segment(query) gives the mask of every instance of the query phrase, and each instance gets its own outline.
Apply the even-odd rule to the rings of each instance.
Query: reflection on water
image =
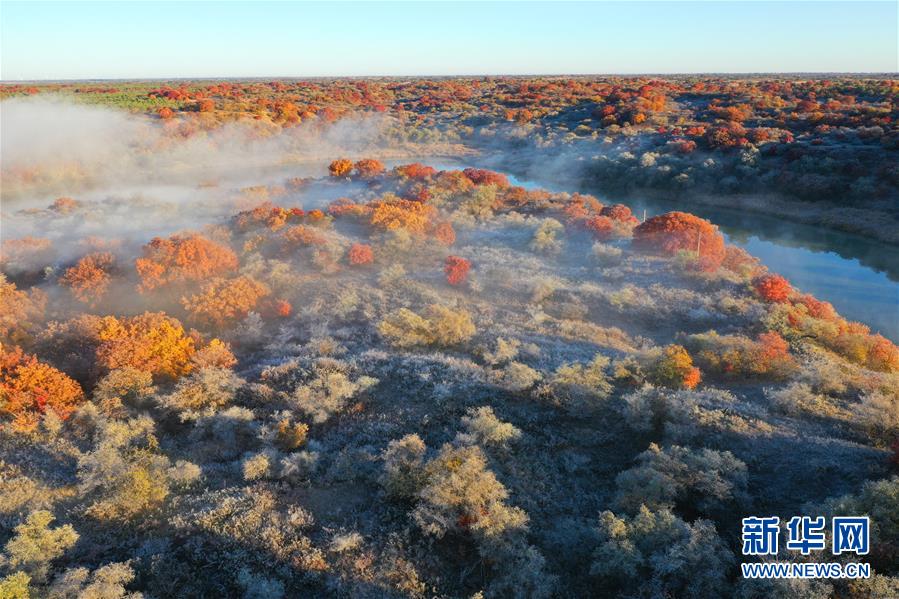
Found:
[[[832,303],[844,317],[862,322],[895,342],[899,342],[899,247],[893,246],[835,230],[796,223],[779,218],[706,205],[653,199],[608,197],[600,190],[588,188],[584,190],[608,202],[620,202],[630,206],[639,217],[645,211],[650,216],[675,210],[688,211],[716,223],[729,242],[744,248],[770,269],[786,277],[800,289]],[[557,191],[565,191],[556,184],[545,184],[508,175],[512,184],[530,188],[542,187]],[[431,163],[436,168],[464,168],[460,165]]]

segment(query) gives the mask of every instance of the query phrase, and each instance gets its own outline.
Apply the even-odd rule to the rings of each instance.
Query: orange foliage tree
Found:
[[[357,175],[364,178],[371,178],[383,174],[386,169],[381,161],[374,159],[362,159],[355,163],[354,168]]]
[[[200,281],[238,269],[238,260],[236,254],[229,248],[196,234],[178,235],[167,238],[155,238],[143,248],[143,256],[135,261],[135,266],[142,281],[140,289],[145,292],[168,284]]]
[[[61,279],[61,284],[69,288],[76,299],[82,303],[94,305],[104,296],[108,289],[111,278],[110,272],[114,266],[115,260],[112,254],[107,252],[99,252],[86,255],[78,261],[76,265],[67,269]]]
[[[27,336],[29,332],[43,316],[46,305],[46,295],[38,289],[33,289],[28,292],[19,290],[14,283],[7,281],[4,275],[0,274],[0,317],[0,343],[5,341],[20,342]]]
[[[466,281],[471,265],[469,261],[461,257],[451,255],[446,258],[444,268],[447,282],[454,286],[463,284]]]
[[[372,225],[388,230],[396,230],[403,229],[416,234],[424,234],[435,211],[432,206],[414,201],[398,199],[393,199],[374,202],[374,208],[370,221]]]
[[[665,347],[663,353],[650,368],[650,379],[656,384],[677,389],[694,389],[701,380],[700,370],[694,366],[690,355],[683,346],[673,344]]]
[[[363,265],[373,263],[374,255],[371,246],[366,244],[356,243],[350,249],[348,253],[349,262],[354,265]]]
[[[752,283],[754,289],[761,299],[770,303],[786,303],[793,293],[793,289],[787,279],[779,275],[773,274],[768,274],[756,278]]]
[[[436,226],[433,233],[435,238],[442,244],[446,246],[450,246],[454,244],[456,240],[456,234],[450,222],[443,222]]]
[[[255,308],[260,299],[271,293],[268,287],[247,276],[242,276],[231,279],[216,278],[209,281],[202,286],[200,292],[191,296],[182,298],[182,305],[198,323],[208,326],[220,328],[242,319]]]
[[[701,270],[712,271],[720,266],[725,256],[725,245],[723,237],[713,225],[708,221],[684,212],[671,212],[648,219],[635,228],[633,243],[636,248],[663,255],[674,255],[682,251],[698,253]]]
[[[39,422],[42,415],[51,409],[60,419],[66,419],[84,399],[84,394],[79,384],[59,370],[38,360],[35,356],[24,354],[20,348],[16,348],[12,351],[5,352],[0,348],[0,415],[12,421],[13,428],[22,431],[32,431]]]
[[[331,162],[329,166],[329,172],[332,177],[348,177],[353,168],[353,163],[351,160],[344,158],[340,158]]]

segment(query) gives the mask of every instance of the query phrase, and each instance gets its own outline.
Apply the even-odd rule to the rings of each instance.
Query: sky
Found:
[[[234,77],[375,76],[518,74],[582,74],[800,72],[899,72],[897,0],[870,2],[840,1],[562,2],[321,2],[18,2],[0,0],[0,80]]]

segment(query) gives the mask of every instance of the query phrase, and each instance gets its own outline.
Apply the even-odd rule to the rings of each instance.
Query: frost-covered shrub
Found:
[[[809,512],[829,517],[851,514],[864,515],[870,517],[870,541],[871,553],[868,557],[873,564],[872,570],[886,575],[899,576],[899,475],[886,479],[866,482],[857,493],[831,499],[811,508]]]
[[[341,369],[339,364],[320,362],[313,368],[311,379],[295,388],[290,398],[292,403],[315,423],[322,423],[342,411],[350,400],[377,384],[379,380],[366,376],[361,376],[353,380]]]
[[[625,592],[647,597],[720,597],[729,595],[728,571],[734,562],[733,554],[719,537],[712,522],[701,519],[689,524],[666,509],[653,511],[643,506],[633,518],[621,518],[607,510],[600,515],[599,527],[600,543],[595,553],[591,573]]]
[[[142,409],[147,408],[156,389],[153,383],[152,374],[126,366],[112,370],[99,381],[93,392],[93,399],[105,413],[123,415],[126,408],[133,409]]]
[[[474,335],[476,330],[469,313],[464,310],[455,310],[439,304],[429,306],[424,317],[406,308],[402,308],[386,317],[378,326],[379,333],[397,347],[409,347],[420,345],[452,346],[466,341]]]
[[[241,568],[238,573],[237,578],[237,582],[243,589],[243,599],[281,599],[284,595],[285,591],[283,583],[279,580],[255,574],[247,568]]]
[[[193,449],[200,457],[222,460],[233,459],[257,446],[260,427],[255,420],[254,412],[246,408],[233,406],[219,412],[202,416],[196,420],[189,436]]]
[[[513,361],[505,365],[501,368],[492,370],[489,373],[491,381],[500,387],[512,392],[521,392],[531,388],[536,383],[542,380],[542,375],[532,368],[522,363]]]
[[[245,383],[230,370],[219,368],[203,368],[180,380],[172,393],[161,398],[161,403],[163,407],[176,413],[184,420],[190,420],[198,418],[201,414],[213,412],[230,404],[234,399],[240,387]]]
[[[745,464],[729,452],[706,449],[697,450],[675,445],[662,448],[652,442],[647,450],[638,456],[636,466],[619,474],[616,479],[617,489],[616,504],[630,513],[636,513],[642,504],[653,510],[678,507],[698,511],[705,514],[715,513],[731,502],[746,499],[747,470]]]
[[[624,397],[622,416],[627,424],[636,431],[651,434],[655,438],[667,438],[674,439],[689,438],[694,434],[696,415],[699,410],[695,393],[687,390],[678,391],[667,390],[647,386]]]
[[[563,406],[572,411],[578,411],[595,407],[608,397],[613,389],[606,371],[610,362],[609,358],[601,354],[596,354],[590,362],[585,364],[577,363],[561,365],[547,380],[547,388],[552,397]]]
[[[260,452],[246,457],[241,463],[241,469],[244,480],[249,481],[253,481],[270,476],[271,468],[271,459],[270,455],[264,452]]]
[[[383,454],[384,470],[380,480],[383,487],[388,496],[397,499],[410,499],[416,496],[423,487],[427,479],[427,474],[424,467],[424,458],[426,451],[426,446],[417,434],[410,434],[400,439],[391,441]]]
[[[55,579],[46,593],[49,599],[142,599],[144,595],[138,592],[128,592],[126,586],[134,580],[135,574],[131,566],[127,563],[109,563],[97,569],[92,572],[86,568],[69,569]]]
[[[859,424],[865,429],[870,436],[878,442],[885,444],[890,442],[899,437],[899,396],[880,391],[873,390],[863,395],[856,411]]]
[[[553,218],[548,218],[543,220],[536,230],[530,243],[530,247],[534,252],[549,253],[558,253],[562,250],[563,241],[557,238],[558,234],[564,230],[562,223]]]
[[[620,263],[622,260],[623,251],[615,246],[600,242],[595,242],[592,247],[592,254],[599,264],[603,266],[614,266]]]
[[[786,386],[778,389],[765,389],[766,395],[775,409],[783,413],[796,416],[804,412],[814,414],[822,414],[827,412],[830,407],[825,397],[819,394],[814,393],[808,384],[801,382],[794,382]]]
[[[805,579],[759,579],[745,578],[740,580],[737,586],[735,597],[739,599],[767,599],[775,597],[787,599],[831,599],[834,595],[834,590],[831,584],[823,580]],[[873,597],[877,595],[867,595]]]
[[[48,575],[51,562],[61,556],[77,542],[79,536],[72,526],[68,524],[53,528],[49,528],[54,519],[54,515],[45,509],[30,513],[25,521],[16,526],[13,531],[14,535],[6,544],[3,553],[0,557],[0,566],[12,571],[21,570],[28,574],[34,582],[42,582]]]
[[[458,434],[457,439],[463,443],[472,444],[478,444],[486,446],[506,447],[508,443],[521,437],[521,431],[512,424],[499,420],[494,413],[492,408],[487,406],[476,408],[469,408],[466,415],[460,419],[467,432]]]
[[[524,510],[506,505],[508,492],[489,469],[482,450],[477,446],[454,447],[448,443],[427,466],[428,481],[418,494],[419,502],[412,514],[414,520],[426,534],[441,537],[450,532],[468,532],[483,540],[510,532],[523,530],[527,527],[528,517]]]
[[[293,483],[297,483],[308,478],[315,472],[320,455],[318,452],[314,451],[303,450],[301,451],[292,453],[281,458],[278,465],[278,477],[283,480]]]
[[[350,532],[348,533],[337,533],[333,536],[329,547],[332,552],[339,553],[349,552],[359,548],[363,542],[363,536],[357,532]]]

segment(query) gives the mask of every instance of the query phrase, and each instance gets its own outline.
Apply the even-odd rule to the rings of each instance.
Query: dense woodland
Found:
[[[75,83],[0,87],[5,103],[47,94],[129,110],[160,136],[137,153],[143,165],[196,136],[227,144],[216,132],[240,122],[242,134],[267,139],[309,126],[324,137],[342,122],[382,115],[377,153],[321,156],[312,174],[238,187],[205,178],[194,182],[196,203],[168,205],[145,195],[93,197],[94,164],[5,165],[0,300],[0,597],[587,597],[896,597],[899,592],[899,347],[768,269],[687,209],[646,218],[586,193],[518,188],[501,171],[428,167],[426,155],[478,153],[518,169],[557,157],[557,172],[611,187],[731,193],[766,192],[813,206],[832,202],[894,230],[897,180],[896,83],[885,79],[490,78],[482,79]],[[740,519],[747,515],[870,515],[872,579],[854,581],[751,581],[739,577]],[[156,236],[142,218],[152,212],[170,220],[188,214],[189,224]],[[852,557],[783,552],[778,561],[858,561]],[[419,151],[420,161],[386,160]],[[829,223],[852,229],[856,220]]]

